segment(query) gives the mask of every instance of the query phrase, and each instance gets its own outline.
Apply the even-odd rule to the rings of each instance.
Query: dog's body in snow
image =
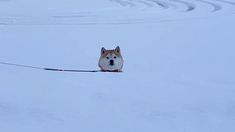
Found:
[[[120,47],[118,45],[116,48],[111,50],[106,50],[103,46],[101,49],[101,53],[100,57],[99,62],[98,64],[101,70],[101,71],[108,72],[120,72],[122,71],[123,63],[124,62],[120,51]]]

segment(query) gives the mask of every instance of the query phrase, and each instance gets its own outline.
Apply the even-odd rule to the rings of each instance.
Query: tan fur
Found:
[[[101,70],[101,71],[110,72],[121,72],[122,70],[124,60],[123,62],[123,60],[119,46],[115,47],[117,48],[111,50],[107,50],[104,48],[102,46],[101,51],[99,62],[98,64]],[[113,63],[111,66],[110,61],[113,61]]]

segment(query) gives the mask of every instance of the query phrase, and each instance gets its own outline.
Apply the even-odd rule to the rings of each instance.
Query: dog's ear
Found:
[[[115,49],[115,52],[120,53],[120,47],[118,45]]]
[[[103,46],[101,49],[101,55],[105,53],[106,50]]]

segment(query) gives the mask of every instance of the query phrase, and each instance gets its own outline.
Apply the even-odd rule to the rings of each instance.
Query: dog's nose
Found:
[[[110,65],[114,65],[114,60],[110,60]]]

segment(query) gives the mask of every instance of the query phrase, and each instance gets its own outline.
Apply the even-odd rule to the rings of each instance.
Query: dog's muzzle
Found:
[[[114,60],[110,60],[109,65],[113,66],[114,64]]]

